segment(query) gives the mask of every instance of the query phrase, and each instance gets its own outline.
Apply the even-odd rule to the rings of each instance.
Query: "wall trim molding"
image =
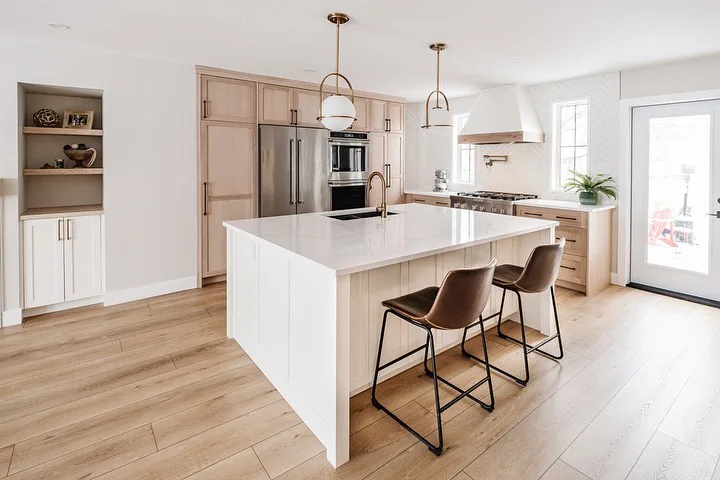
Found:
[[[105,293],[104,305],[109,306],[152,297],[193,289],[197,288],[197,278],[193,276],[182,278],[120,290]]]
[[[13,309],[13,310],[2,311],[2,327],[8,327],[12,326],[21,325],[22,323],[23,314],[22,309]]]
[[[617,273],[615,272],[611,272],[611,284],[616,285],[625,286],[625,284],[619,281],[619,277]]]

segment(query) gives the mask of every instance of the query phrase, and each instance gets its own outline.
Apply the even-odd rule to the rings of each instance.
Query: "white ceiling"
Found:
[[[480,88],[510,83],[533,84],[686,57],[720,52],[720,0],[445,0],[0,0],[0,34],[30,41],[77,46],[84,48],[319,82],[322,77],[334,69],[334,28],[325,18],[332,11],[344,11],[352,20],[341,29],[341,71],[352,80],[354,88],[404,96],[411,100],[422,100],[434,87],[435,58],[428,45],[439,40],[450,45],[443,54],[441,87],[451,98],[476,92]],[[48,22],[67,23],[71,30],[59,30],[46,26]]]

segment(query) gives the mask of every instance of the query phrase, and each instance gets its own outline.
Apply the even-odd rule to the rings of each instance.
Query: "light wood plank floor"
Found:
[[[37,317],[20,326],[0,330],[0,478],[19,479],[276,479],[544,479],[720,479],[720,310],[614,286],[592,299],[560,288],[558,300],[567,355],[559,364],[537,355],[531,358],[531,383],[523,389],[499,376],[494,377],[497,409],[489,414],[467,399],[444,412],[445,453],[438,458],[396,423],[370,405],[369,391],[351,399],[351,461],[336,471],[329,467],[321,444],[235,342],[224,337],[225,284],[108,308],[92,307]],[[381,400],[420,431],[434,438],[435,430],[431,381],[415,367],[379,386]],[[438,370],[464,387],[474,383],[484,371],[453,349],[441,355]],[[519,348],[490,333],[487,346],[494,361],[509,369],[520,370]],[[479,339],[472,339],[472,349],[481,349]],[[442,391],[443,401],[451,398],[451,391]],[[517,332],[517,324],[508,323],[506,329]],[[543,336],[530,332],[532,342]]]

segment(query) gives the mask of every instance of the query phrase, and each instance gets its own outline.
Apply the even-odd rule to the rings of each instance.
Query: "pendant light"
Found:
[[[436,76],[436,89],[428,95],[425,106],[425,123],[421,128],[440,127],[452,127],[452,118],[449,107],[449,103],[447,97],[439,88],[440,80],[440,52],[446,49],[447,45],[443,43],[434,43],[428,48],[437,53]],[[433,94],[435,97],[435,105],[430,108],[430,104]],[[440,97],[442,96],[445,106],[440,106]]]
[[[347,23],[349,20],[349,16],[343,13],[330,13],[327,18],[330,22],[336,25],[336,67],[335,72],[331,73],[324,77],[320,85],[320,109],[318,119],[329,131],[341,131],[349,128],[356,119],[356,112],[354,104],[354,92],[352,86],[347,78],[343,75],[339,73],[340,45],[340,25]],[[325,81],[331,76],[335,76],[335,93],[322,100]],[[339,80],[342,78],[350,90],[350,98],[339,94]]]

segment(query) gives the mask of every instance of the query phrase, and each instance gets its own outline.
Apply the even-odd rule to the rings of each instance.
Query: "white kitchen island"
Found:
[[[448,270],[484,265],[494,257],[501,263],[524,264],[533,247],[554,241],[555,222],[416,204],[389,207],[397,215],[344,221],[329,217],[333,215],[370,211],[374,209],[296,215],[225,222],[227,229],[227,335],[236,340],[327,449],[327,458],[335,468],[349,460],[350,397],[371,386],[383,311],[381,301],[440,283]],[[424,343],[425,333],[400,320],[389,320],[382,361],[393,358]],[[527,325],[552,334],[551,305],[549,295],[527,295],[524,303]],[[462,331],[437,332],[435,340],[438,352],[460,343]],[[382,379],[397,374],[422,360],[420,352],[384,372]],[[498,311],[500,290],[494,292],[485,313]],[[512,314],[517,308],[509,295],[504,313]]]

